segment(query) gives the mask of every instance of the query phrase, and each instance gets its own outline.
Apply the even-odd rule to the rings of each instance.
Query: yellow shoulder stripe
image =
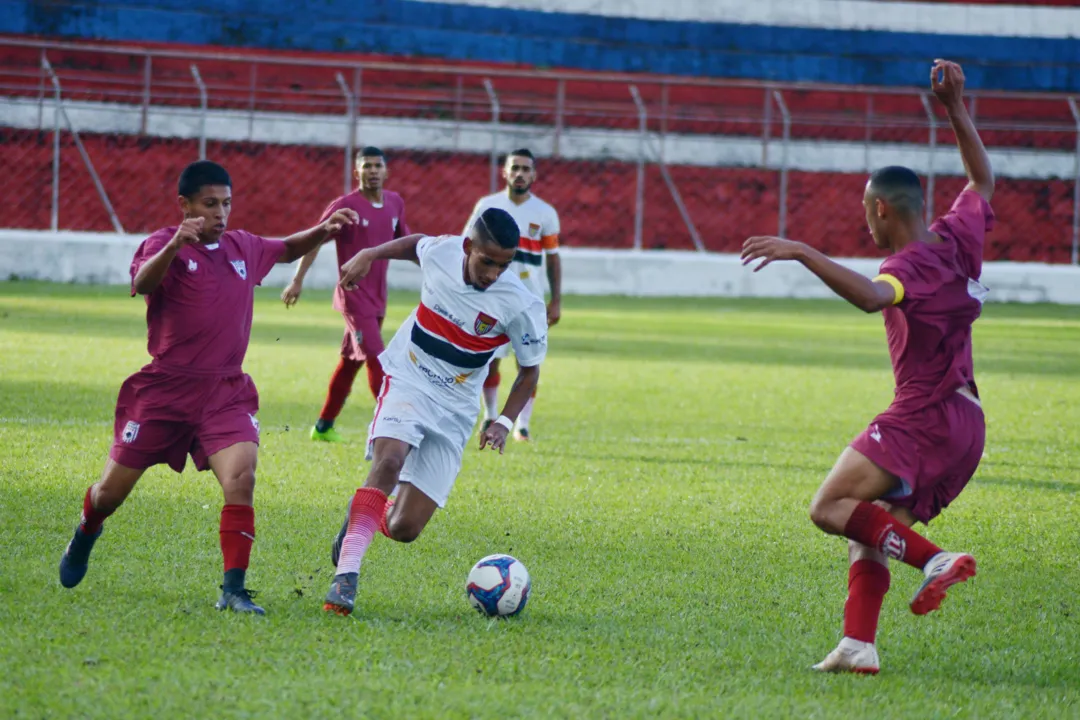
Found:
[[[880,274],[873,279],[874,282],[883,282],[893,287],[895,294],[893,304],[896,305],[903,301],[905,293],[903,285],[898,278],[890,274]]]

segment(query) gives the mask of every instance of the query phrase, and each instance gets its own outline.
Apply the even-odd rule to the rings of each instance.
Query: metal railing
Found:
[[[66,108],[78,106],[80,118],[95,106],[128,106],[139,123],[130,132],[148,136],[164,111],[194,116],[199,157],[206,157],[208,141],[236,140],[212,134],[227,113],[230,123],[245,122],[247,139],[257,142],[287,142],[260,140],[260,123],[267,118],[302,126],[306,117],[339,117],[343,134],[342,187],[352,187],[352,159],[360,127],[440,123],[451,139],[415,149],[487,154],[489,192],[497,189],[500,155],[522,136],[542,146],[541,156],[572,161],[601,160],[631,163],[634,169],[632,248],[646,248],[646,218],[660,199],[646,184],[654,168],[662,182],[663,201],[673,203],[692,249],[706,250],[710,233],[702,231],[701,201],[688,199],[680,188],[685,167],[710,164],[690,151],[694,143],[713,153],[723,142],[760,143],[759,162],[732,150],[730,165],[775,173],[775,233],[784,234],[792,230],[792,173],[816,170],[806,159],[816,145],[831,141],[846,149],[861,147],[861,167],[817,168],[829,172],[864,172],[885,149],[908,148],[924,153],[928,219],[933,216],[937,182],[943,171],[937,147],[948,127],[926,90],[770,83],[598,73],[535,71],[341,59],[296,58],[264,53],[198,52],[3,38],[0,45],[40,54],[40,64],[0,68],[0,98],[36,100],[37,129],[44,130],[46,105],[55,103],[51,226],[56,227],[61,188],[60,138],[69,132],[115,229],[123,227]],[[986,92],[970,92],[971,110],[993,152],[1007,154],[1022,168],[1025,153],[1042,152],[1071,161],[1060,181],[1071,184],[1070,262],[1080,262],[1080,112],[1074,99],[1063,95]],[[89,65],[72,59],[90,53],[102,61]],[[482,150],[477,135],[487,133]]]

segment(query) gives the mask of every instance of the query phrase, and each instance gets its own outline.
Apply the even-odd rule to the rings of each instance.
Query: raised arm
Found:
[[[763,260],[753,271],[758,271],[774,261],[795,260],[801,263],[838,295],[856,307],[868,313],[876,312],[901,300],[896,287],[889,280],[871,279],[830,259],[822,253],[803,243],[776,237],[751,237],[744,244],[742,252],[743,266],[759,259]]]
[[[324,221],[313,227],[290,236],[284,239],[285,248],[278,260],[279,263],[290,263],[306,255],[335,235],[346,225],[354,224],[359,221],[359,216],[353,209],[344,208],[336,211]]]
[[[372,263],[378,260],[406,260],[419,264],[417,252],[417,246],[424,234],[412,234],[380,245],[362,250],[341,267],[342,275],[339,283],[345,290],[354,290],[356,286],[356,281],[365,276],[370,270]]]
[[[956,63],[937,58],[931,72],[931,85],[935,94],[945,107],[955,136],[969,182],[965,189],[972,190],[982,195],[988,202],[993,196],[995,180],[989,157],[963,100],[964,76],[961,67]]]
[[[183,221],[170,241],[165,245],[152,257],[142,264],[132,280],[132,288],[137,294],[147,295],[153,293],[163,282],[168,272],[170,265],[180,248],[198,242],[200,233],[204,224],[204,218],[190,218]]]

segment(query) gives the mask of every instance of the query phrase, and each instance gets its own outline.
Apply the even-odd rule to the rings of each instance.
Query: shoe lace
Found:
[[[245,588],[242,587],[234,590],[230,590],[229,593],[239,598],[248,602],[251,602],[259,593],[258,591]],[[224,586],[219,586],[224,591]]]

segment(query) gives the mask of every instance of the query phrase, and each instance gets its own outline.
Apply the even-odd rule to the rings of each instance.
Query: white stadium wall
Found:
[[[777,264],[758,274],[742,267],[737,256],[673,251],[618,251],[563,248],[564,291],[568,294],[641,296],[819,298],[835,297],[823,284],[798,264]],[[130,259],[143,236],[93,233],[0,230],[0,278],[44,280],[58,282],[128,285]],[[984,267],[982,282],[990,288],[990,301],[1031,303],[1040,302],[1080,305],[1080,267],[1031,263],[988,263]],[[307,277],[306,288],[330,288],[337,281],[335,254],[329,247],[322,252]],[[409,263],[392,262],[388,282],[393,289],[419,290],[419,269]],[[263,285],[282,288],[291,277],[296,265],[281,265],[272,272]],[[872,259],[847,259],[840,262],[867,276],[875,276],[880,261]]]

